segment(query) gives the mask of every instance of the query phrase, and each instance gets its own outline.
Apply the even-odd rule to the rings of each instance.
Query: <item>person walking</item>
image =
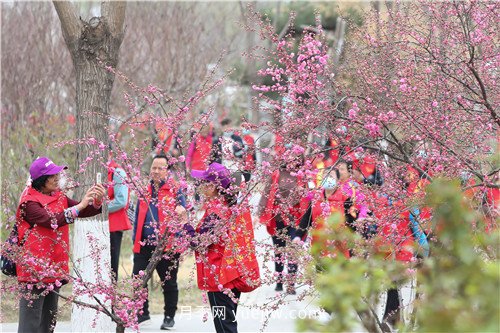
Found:
[[[195,124],[195,129],[199,133],[193,132],[192,135],[191,142],[188,149],[185,160],[187,171],[190,172],[193,170],[205,169],[209,165],[212,152],[212,148],[215,138],[214,136],[213,125],[210,123],[206,124]]]
[[[150,181],[145,198],[138,198],[133,233],[133,274],[138,275],[147,268],[157,245],[163,237],[168,237],[167,244],[156,268],[162,284],[164,303],[164,319],[160,328],[163,330],[172,329],[175,324],[174,318],[177,310],[179,292],[177,282],[177,277],[180,255],[175,246],[175,226],[173,222],[173,216],[177,216],[185,213],[185,200],[177,184],[169,172],[168,157],[164,155],[156,155],[153,159],[150,171]],[[138,316],[138,324],[150,320],[149,303],[146,297],[142,311]]]
[[[302,194],[305,187],[304,180],[292,175],[292,170],[283,165],[279,169],[274,171],[271,177],[271,181],[267,183],[262,196],[259,203],[258,212],[260,223],[265,224],[274,246],[275,260],[275,271],[277,275],[277,283],[274,291],[283,291],[283,284],[287,283],[287,294],[296,294],[295,285],[295,280],[298,267],[297,258],[293,258],[288,252],[293,237],[295,233],[295,228],[298,224],[302,215],[309,205],[309,199]],[[284,265],[287,264],[288,272],[284,274]],[[296,170],[302,162],[295,167]]]
[[[245,167],[244,154],[244,148],[245,146],[242,138],[232,129],[231,125],[232,121],[228,118],[224,118],[221,122],[222,135],[215,139],[215,143],[212,152],[212,157],[211,162],[219,163],[223,165],[232,173],[243,172]]]
[[[251,177],[252,172],[254,172],[256,168],[257,159],[256,154],[256,149],[255,140],[250,131],[245,129],[242,133],[243,135],[242,139],[243,139],[245,145],[244,162],[244,169],[243,174],[245,182],[249,182]]]
[[[359,184],[352,178],[353,170],[351,161],[340,160],[334,173],[328,172],[322,180],[320,194],[316,200],[312,201],[302,217],[293,237],[293,242],[299,242],[305,239],[306,234],[311,227],[316,231],[313,235],[313,243],[318,241],[317,235],[321,235],[325,226],[325,221],[335,213],[340,213],[343,217],[343,223],[339,227],[347,226],[350,230],[363,234],[364,229],[359,231],[355,221],[367,218],[368,209],[364,201],[364,196],[359,190]],[[336,249],[328,249],[325,243],[323,244],[324,250],[322,254],[327,255],[333,251],[340,251],[348,258],[352,256],[353,252],[340,242],[336,242]],[[322,207],[328,207],[327,211]]]

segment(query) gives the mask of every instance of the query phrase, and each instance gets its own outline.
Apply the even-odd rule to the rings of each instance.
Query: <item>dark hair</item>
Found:
[[[170,166],[170,159],[171,157],[166,155],[162,153],[160,154],[158,154],[152,157],[154,158],[150,161],[153,162],[153,161],[161,158],[165,159],[166,162],[167,160],[167,164],[169,168]]]
[[[237,202],[237,195],[233,193],[229,193],[231,192],[226,189],[222,190],[217,189],[217,190],[219,194],[223,196],[228,206],[232,206],[236,204]]]
[[[32,188],[40,192],[41,190],[45,185],[49,177],[51,177],[51,175],[45,175],[41,176],[32,181]]]
[[[153,163],[153,161],[160,158],[164,158],[167,163],[167,170],[170,170],[175,165],[171,164],[170,159],[171,158],[170,155],[160,154],[156,154],[158,155],[153,156],[153,160],[150,162]]]
[[[230,120],[232,119],[226,118],[222,120],[220,124],[223,126],[231,124],[232,121]]]
[[[169,161],[169,157],[167,155],[163,154],[158,154],[154,156],[153,159],[153,160],[157,159],[161,159],[162,158],[166,160],[168,163]]]
[[[231,181],[229,187],[226,189],[219,187],[217,189],[219,194],[223,196],[230,207],[236,204],[237,204],[237,200],[238,198],[240,185],[243,177],[243,173],[239,171],[233,172],[230,177]]]
[[[223,188],[219,186],[217,186],[217,193],[223,197],[226,202],[230,207],[235,205],[236,204],[238,199],[238,194],[236,193],[232,193],[235,191],[228,188]]]
[[[353,165],[352,161],[350,161],[342,159],[337,162],[337,165],[342,164],[346,164],[347,168],[350,174],[351,173],[352,175],[353,169]]]

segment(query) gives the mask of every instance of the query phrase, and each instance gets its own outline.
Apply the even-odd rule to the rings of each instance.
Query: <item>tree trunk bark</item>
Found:
[[[93,138],[107,146],[108,140],[107,128],[109,123],[109,99],[115,76],[106,71],[100,60],[115,67],[117,62],[119,43],[111,38],[106,21],[92,19],[94,24],[85,25],[80,38],[71,50],[77,78],[76,90],[77,120],[77,138],[84,141]],[[109,227],[107,209],[103,208],[103,214],[94,218],[83,219],[74,225],[74,270],[80,273],[83,281],[96,283],[103,282],[110,285],[110,258]],[[87,186],[80,186],[76,193],[78,198],[82,197],[89,185],[94,183],[98,172],[107,176],[107,171],[104,166],[107,161],[107,150],[99,152],[98,145],[91,143],[80,143],[77,148],[77,169],[89,156],[94,158],[84,169],[83,173],[79,174],[78,182]],[[112,326],[111,319],[101,313],[96,320],[94,329],[91,325],[95,314],[95,310],[74,306],[72,313],[72,331],[84,332],[92,330],[111,332]],[[100,257],[96,258],[91,255],[99,248]],[[90,297],[85,296],[81,301],[94,302]],[[101,298],[102,294],[93,296]],[[81,287],[75,284],[74,288]]]
[[[124,333],[125,331],[125,327],[122,325],[117,325],[116,330],[115,332],[118,333]]]
[[[106,21],[101,18],[92,18],[91,24],[85,25],[80,38],[71,52],[76,70],[76,102],[77,124],[77,139],[82,140],[93,138],[107,146],[108,140],[107,128],[109,124],[109,100],[113,86],[114,76],[104,68],[104,63],[116,68],[121,40],[115,40],[109,32],[109,28]],[[75,224],[74,233],[74,256],[75,262],[74,271],[79,270],[84,281],[97,283],[101,281],[107,284],[111,283],[110,274],[110,260],[109,227],[107,209],[103,209],[103,213],[99,217],[86,219]],[[98,171],[103,175],[107,175],[107,171],[104,166],[108,160],[107,150],[100,155],[94,155],[99,150],[95,144],[84,143],[79,145],[76,158],[79,168],[88,156],[94,159],[84,168],[84,172],[79,175],[80,184],[94,184]],[[89,309],[73,306],[72,317],[72,323],[73,331],[86,332],[92,330],[91,326],[95,311]],[[100,313],[97,322],[100,331],[111,331],[112,325],[110,318]],[[98,259],[92,257],[92,250],[100,247],[100,255]],[[79,186],[78,197],[83,197],[83,191],[89,186]],[[93,240],[88,239],[89,235]],[[103,295],[94,295],[98,297]]]
[[[98,146],[103,143],[106,148],[109,141],[107,129],[109,122],[109,102],[114,80],[114,74],[106,69],[106,66],[117,67],[118,55],[123,36],[123,25],[125,14],[125,2],[103,2],[101,10],[104,16],[91,18],[88,23],[79,19],[71,2],[53,2],[60,19],[64,37],[72,58],[76,74],[77,147],[76,145],[77,180],[80,184],[75,193],[77,199],[81,198],[87,189],[95,183],[98,171],[106,178],[107,172],[106,165],[108,158],[107,148],[103,150]],[[103,296],[87,290],[88,294],[76,295],[78,289],[82,289],[82,284],[91,283],[100,286],[111,284],[109,227],[107,208],[104,204],[102,214],[92,218],[78,220],[74,225],[73,242],[73,263],[74,275],[80,277],[81,282],[75,281],[73,285],[75,296],[79,296],[78,300],[94,304],[100,303],[110,310],[110,304],[102,302]],[[100,331],[109,332],[113,330],[113,324],[110,318],[101,312],[96,314],[96,310],[73,305],[72,316],[72,332]]]

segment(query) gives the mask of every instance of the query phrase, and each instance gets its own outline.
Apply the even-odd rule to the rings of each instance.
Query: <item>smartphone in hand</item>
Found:
[[[100,184],[102,183],[101,174],[99,171],[96,175],[96,184]]]

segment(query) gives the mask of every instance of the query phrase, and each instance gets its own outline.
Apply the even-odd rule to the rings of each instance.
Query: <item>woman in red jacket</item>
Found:
[[[58,292],[61,285],[68,283],[70,278],[68,265],[70,248],[69,239],[69,224],[73,223],[77,217],[89,217],[99,214],[101,210],[100,203],[105,193],[105,188],[101,185],[95,185],[88,190],[80,202],[68,198],[59,188],[59,174],[67,166],[58,166],[46,157],[40,157],[33,162],[30,168],[32,183],[22,194],[16,215],[17,220],[16,224],[19,233],[18,244],[22,245],[20,249],[20,256],[17,262],[17,277],[23,294],[19,306],[19,321],[18,332],[53,332],[55,327],[58,303]]]
[[[192,170],[191,175],[200,181],[200,190],[203,198],[205,212],[201,221],[195,229],[185,224],[185,228],[194,240],[190,243],[195,249],[198,283],[199,289],[207,291],[215,326],[217,332],[237,332],[236,312],[239,298],[242,292],[249,292],[257,288],[260,284],[260,277],[259,268],[255,253],[253,228],[249,208],[236,207],[236,196],[232,194],[230,189],[231,179],[229,171],[222,165],[218,163],[211,163],[206,171]]]

